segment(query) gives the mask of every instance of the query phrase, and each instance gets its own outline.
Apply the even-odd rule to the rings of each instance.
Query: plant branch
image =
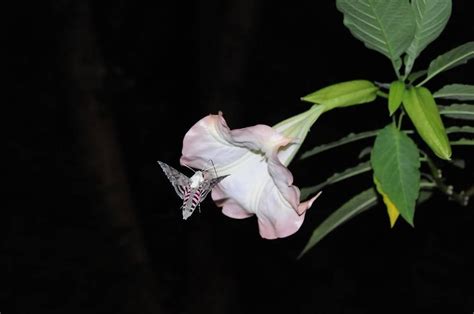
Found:
[[[380,90],[379,90],[376,92],[377,96],[378,96],[388,99],[388,94]]]
[[[454,189],[452,185],[448,185],[444,182],[441,169],[438,168],[432,160],[426,153],[422,152],[424,156],[423,160],[427,162],[429,168],[435,183],[438,189],[445,194],[451,199],[455,201],[459,204],[463,206],[467,206],[470,196],[474,195],[474,185],[467,191],[454,192]]]

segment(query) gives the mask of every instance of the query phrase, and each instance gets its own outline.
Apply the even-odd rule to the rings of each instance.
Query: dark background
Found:
[[[4,158],[2,175],[7,186],[2,212],[0,313],[426,313],[434,312],[471,313],[474,309],[472,244],[474,216],[472,206],[460,207],[439,194],[417,209],[415,230],[401,221],[391,231],[384,208],[376,207],[337,229],[298,262],[296,258],[316,226],[351,195],[370,186],[370,175],[327,188],[324,194],[311,208],[300,231],[289,238],[270,241],[259,238],[256,219],[233,220],[222,215],[209,198],[202,205],[202,212],[183,222],[179,200],[155,160],[161,160],[178,168],[182,137],[195,122],[206,115],[222,109],[231,129],[261,123],[272,125],[309,107],[298,98],[331,83],[360,78],[388,82],[394,79],[389,61],[353,38],[342,23],[342,15],[335,9],[335,1],[309,1],[285,2],[240,0],[189,2],[94,1],[53,0],[8,2],[3,9],[7,32],[2,45],[8,56],[2,59],[5,89],[3,96]],[[371,130],[389,123],[384,102],[328,112],[314,126],[302,150],[339,138],[350,131]],[[424,69],[435,56],[472,39],[474,31],[470,1],[454,1],[452,18],[438,41],[430,45],[414,66]],[[356,163],[357,154],[364,146],[355,146],[291,164],[297,186],[317,183],[335,172]],[[430,82],[434,90],[449,82],[472,83],[472,63],[447,72]],[[452,181],[473,180],[469,173],[452,171]],[[454,154],[472,163],[472,151],[455,149]]]

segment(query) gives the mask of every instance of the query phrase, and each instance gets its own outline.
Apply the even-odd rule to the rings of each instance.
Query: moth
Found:
[[[172,167],[163,162],[159,161],[158,162],[163,171],[173,186],[177,194],[183,201],[181,208],[184,221],[191,216],[196,208],[206,197],[211,189],[229,175],[219,176],[212,177],[208,170],[195,171],[192,177],[188,177]]]

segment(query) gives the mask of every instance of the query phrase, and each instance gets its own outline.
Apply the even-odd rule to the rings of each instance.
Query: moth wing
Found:
[[[200,188],[201,192],[201,202],[203,201],[208,194],[212,189],[215,186],[221,181],[229,175],[224,175],[226,176],[218,176],[220,177],[210,179],[205,181]]]
[[[160,161],[158,161],[159,164],[167,177],[172,184],[176,192],[181,199],[185,198],[184,197],[185,192],[189,189],[190,183],[190,178],[180,172],[174,168]]]

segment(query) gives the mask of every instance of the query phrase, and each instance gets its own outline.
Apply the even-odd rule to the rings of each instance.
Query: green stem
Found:
[[[432,160],[426,153],[422,152],[423,156],[423,160],[427,162],[429,168],[435,183],[438,189],[447,196],[455,201],[459,204],[463,206],[467,206],[469,199],[474,193],[474,187],[471,187],[467,192],[463,191],[459,192],[454,192],[453,186],[444,184],[441,170],[438,168]]]
[[[406,113],[402,110],[399,116],[397,127],[399,131],[401,129],[402,121],[405,114]]]
[[[379,89],[376,93],[378,96],[388,99],[388,94],[380,90]]]
[[[427,76],[424,80],[417,84],[416,87],[420,87],[431,79],[433,76]]]
[[[392,65],[398,80],[401,80],[401,76],[399,70],[396,65],[394,61],[395,60],[390,60],[392,61]]]

